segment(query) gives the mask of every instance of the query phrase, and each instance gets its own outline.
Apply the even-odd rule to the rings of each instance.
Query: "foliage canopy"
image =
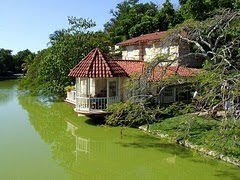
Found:
[[[43,51],[38,53],[36,57],[34,58],[32,66],[29,67],[29,71],[27,72],[27,76],[22,82],[22,88],[30,89],[35,94],[40,94],[50,96],[57,98],[64,97],[65,93],[64,88],[69,85],[73,85],[75,79],[68,77],[70,70],[94,48],[98,47],[107,53],[109,50],[109,42],[106,34],[102,32],[93,32],[88,29],[96,25],[92,20],[81,19],[83,18],[78,19],[74,17],[69,17],[69,21],[70,27],[59,31],[55,31],[54,34],[50,35],[50,47]]]

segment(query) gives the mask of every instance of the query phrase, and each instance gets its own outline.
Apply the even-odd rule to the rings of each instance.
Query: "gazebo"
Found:
[[[120,102],[121,98],[121,84],[124,77],[129,77],[125,70],[118,64],[114,60],[110,60],[98,49],[94,49],[70,71],[69,76],[76,78],[76,93],[75,95],[76,103],[75,111],[82,114],[100,114],[105,113],[110,104]]]

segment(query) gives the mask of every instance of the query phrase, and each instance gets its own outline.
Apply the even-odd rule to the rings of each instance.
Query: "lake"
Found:
[[[66,103],[62,102],[53,103],[41,101],[37,98],[17,90],[17,85],[18,81],[14,80],[0,81],[0,179],[72,179],[94,179],[98,180],[113,179],[181,179],[185,180],[202,179],[240,179],[240,168],[234,166],[218,160],[214,160],[208,157],[203,156],[193,151],[146,134],[136,129],[125,128],[121,137],[121,128],[114,128],[105,126],[97,125],[98,119],[92,120],[85,117],[78,117],[74,111],[72,106]]]

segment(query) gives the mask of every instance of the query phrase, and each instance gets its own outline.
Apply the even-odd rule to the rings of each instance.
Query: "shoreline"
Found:
[[[174,143],[178,144],[187,148],[191,149],[208,156],[213,158],[216,159],[221,160],[230,164],[240,167],[240,159],[232,157],[226,156],[216,151],[210,150],[198,145],[196,145],[188,141],[178,141],[175,137],[169,136],[171,135],[159,133],[146,128],[146,125],[144,125],[137,128],[147,134],[157,136],[158,138],[162,138]]]
[[[24,77],[24,75],[22,74],[12,74],[14,75],[4,76],[0,76],[0,81],[9,80],[20,79]]]

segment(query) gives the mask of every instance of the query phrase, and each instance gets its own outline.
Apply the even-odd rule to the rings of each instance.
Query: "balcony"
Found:
[[[99,114],[106,113],[109,106],[109,105],[120,102],[120,97],[118,96],[114,96],[116,97],[88,97],[77,97],[76,100],[76,106],[75,111],[82,114]]]

